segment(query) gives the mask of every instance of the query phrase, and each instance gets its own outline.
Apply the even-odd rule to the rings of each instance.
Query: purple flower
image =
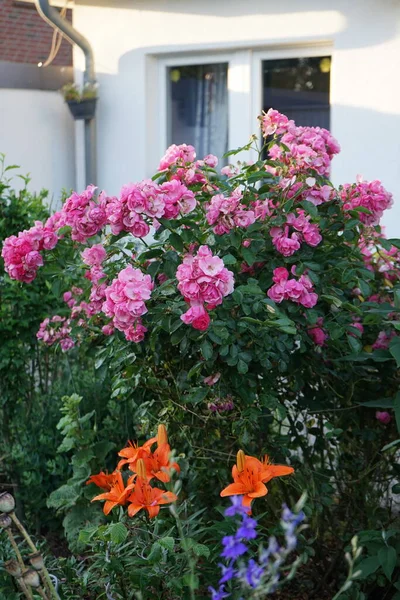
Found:
[[[225,516],[234,517],[232,516],[239,515],[247,515],[248,509],[246,509],[243,505],[243,496],[239,495],[235,496],[233,496],[230,498],[232,505],[232,506],[227,508],[224,512]]]
[[[250,559],[245,574],[246,580],[249,586],[253,588],[257,588],[261,580],[264,570],[254,559]]]
[[[300,511],[300,512],[296,514],[291,511],[287,506],[285,503],[283,506],[282,516],[282,520],[286,523],[289,523],[294,525],[295,527],[299,525],[305,518],[305,515],[303,511]]]
[[[247,546],[234,536],[226,536],[222,538],[222,543],[224,547],[222,554],[221,552],[221,557],[231,559],[235,559],[247,552]]]
[[[218,590],[218,591],[213,588],[214,587],[209,587],[208,589],[211,594],[211,600],[221,600],[225,598],[227,598],[231,595],[227,592],[226,592],[223,585],[221,585]]]
[[[236,573],[232,565],[230,565],[226,566],[220,563],[219,563],[218,567],[219,566],[221,570],[222,576],[220,580],[219,579],[219,584],[221,584],[225,583],[230,580],[234,577]]]
[[[257,528],[257,521],[254,519],[245,515],[243,519],[242,523],[237,532],[237,537],[247,539],[253,539],[257,537],[256,526]]]
[[[260,558],[263,565],[267,565],[269,561],[271,554],[278,554],[280,550],[279,544],[274,536],[269,537],[269,543],[267,549],[264,549],[261,554]]]

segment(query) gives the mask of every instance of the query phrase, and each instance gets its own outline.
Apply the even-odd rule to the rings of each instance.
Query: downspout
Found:
[[[58,11],[50,5],[49,0],[36,0],[36,8],[43,19],[53,27],[59,29],[65,38],[69,40],[71,44],[76,44],[82,49],[85,59],[84,84],[96,84],[95,68],[94,63],[94,55],[91,45],[85,37],[73,28],[69,22],[61,17]],[[97,183],[96,139],[96,122],[95,117],[89,120],[85,120],[85,175],[86,185]]]

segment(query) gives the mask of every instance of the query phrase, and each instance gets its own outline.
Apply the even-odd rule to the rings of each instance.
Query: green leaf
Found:
[[[201,557],[209,558],[210,554],[210,550],[209,549],[206,545],[198,543],[194,543],[192,546],[193,551],[196,556]]]
[[[383,399],[371,400],[366,402],[358,403],[361,406],[369,407],[374,408],[393,408],[393,398],[381,398]]]
[[[237,369],[240,374],[244,374],[248,372],[248,365],[244,360],[240,359],[239,359],[237,363]]]
[[[213,347],[211,343],[206,340],[203,340],[200,347],[201,352],[205,360],[209,360],[212,358],[213,354]]]
[[[400,433],[400,390],[396,395],[394,402],[394,408],[396,423],[398,432]]]
[[[318,209],[312,202],[305,200],[301,202],[300,201],[301,206],[312,216],[317,217],[318,215]]]
[[[168,537],[164,537],[158,540],[158,544],[162,547],[172,552],[174,550],[175,542],[174,538],[172,537],[166,536]]]
[[[195,404],[199,403],[205,399],[209,391],[209,388],[193,388],[192,392],[189,394],[183,397],[184,401],[186,402],[190,402],[194,404]]]
[[[237,261],[235,257],[231,254],[227,254],[227,255],[223,257],[223,261],[225,265],[231,265],[236,264]]]
[[[391,580],[392,575],[397,562],[397,554],[395,548],[391,546],[385,546],[379,550],[378,555],[379,562],[387,578]]]
[[[249,248],[242,248],[242,255],[244,259],[249,266],[252,266],[255,261],[256,263],[257,258]]]
[[[400,239],[390,238],[392,239],[387,240],[391,245],[395,246],[395,247],[400,249]]]
[[[184,584],[190,588],[192,590],[197,590],[199,587],[199,580],[198,576],[194,573],[188,573],[184,575],[183,580]]]
[[[78,486],[74,486],[66,484],[51,493],[47,501],[47,507],[52,508],[58,509],[63,508],[65,509],[73,506],[80,496],[80,492]]]
[[[185,336],[187,332],[187,328],[179,328],[171,335],[170,340],[170,341],[172,345],[176,345],[180,343]]]
[[[184,247],[182,239],[177,233],[171,233],[169,237],[169,241],[174,248],[180,252],[182,252]]]
[[[374,573],[379,567],[379,561],[377,556],[373,556],[367,558],[363,560],[356,566],[356,571],[361,570],[360,579],[366,579],[370,575]]]
[[[124,524],[120,522],[119,522],[110,526],[110,532],[111,540],[114,544],[118,544],[122,543],[126,540],[128,533],[128,531]]]
[[[400,367],[400,337],[397,336],[393,338],[392,339],[390,343],[389,350],[392,355],[395,359],[398,367]]]
[[[391,442],[390,443],[385,445],[381,450],[383,452],[392,448],[393,447],[394,447],[400,443],[400,439],[398,439]]]

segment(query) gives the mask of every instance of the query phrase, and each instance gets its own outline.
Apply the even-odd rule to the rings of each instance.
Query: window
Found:
[[[186,143],[194,146],[199,157],[212,153],[221,158],[228,149],[228,88],[227,84],[228,72],[228,63],[213,63],[215,64],[173,65],[167,68],[167,145]]]
[[[266,60],[262,60],[262,107],[265,112],[271,107],[283,113],[295,121],[297,125],[310,126],[318,126],[329,129],[330,123],[329,95],[330,89],[330,65],[331,61],[329,56],[312,57]]]
[[[154,155],[162,156],[168,145],[185,143],[194,145],[199,159],[212,152],[220,159],[226,151],[243,145],[258,129],[257,116],[272,107],[286,114],[299,125],[330,127],[330,76],[332,47],[321,43],[308,46],[273,48],[245,48],[194,54],[190,49],[185,53],[154,56],[156,68],[150,73],[148,123],[147,127],[149,144],[147,149],[149,173],[154,169]],[[257,160],[257,151],[242,151],[237,158],[246,161]],[[157,110],[159,117],[155,124],[154,115]]]

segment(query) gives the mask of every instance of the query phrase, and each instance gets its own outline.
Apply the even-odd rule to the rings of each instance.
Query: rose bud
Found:
[[[4,492],[0,494],[0,512],[5,513],[9,513],[13,511],[15,507],[15,501],[12,495],[8,492]]]
[[[40,579],[38,574],[35,570],[31,569],[27,569],[23,574],[23,579],[25,583],[33,588],[39,588],[41,584]]]
[[[18,578],[21,577],[22,573],[20,565],[17,560],[13,559],[11,559],[4,563],[4,566],[7,572],[14,577]]]
[[[35,570],[38,571],[42,570],[44,567],[44,561],[42,555],[39,553],[34,553],[29,556],[29,559],[30,563]]]
[[[6,529],[10,527],[12,523],[12,521],[10,517],[6,513],[2,513],[1,515],[0,513],[0,529]]]

